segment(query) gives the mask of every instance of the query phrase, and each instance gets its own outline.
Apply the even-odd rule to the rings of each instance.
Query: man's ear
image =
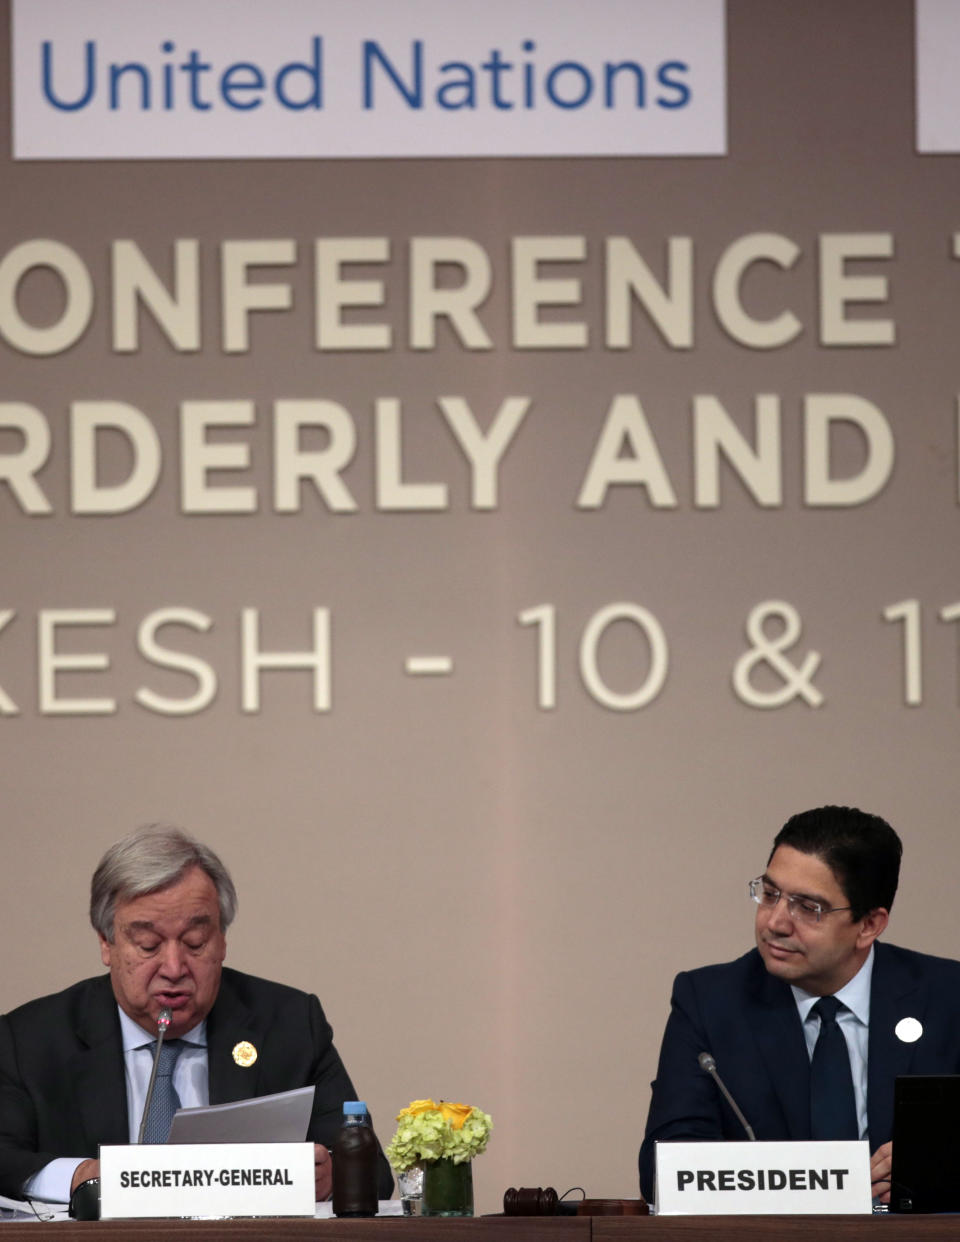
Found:
[[[113,947],[109,941],[105,939],[102,935],[98,933],[98,938],[100,947],[101,959],[102,963],[109,968],[111,964],[111,951]]]
[[[861,921],[860,930],[857,943],[857,948],[868,948],[887,927],[889,920],[889,911],[884,908],[877,908],[868,912]]]

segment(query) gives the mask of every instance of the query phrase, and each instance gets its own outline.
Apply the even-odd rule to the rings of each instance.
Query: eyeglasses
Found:
[[[852,907],[830,907],[804,896],[795,894],[785,894],[761,877],[749,881],[748,888],[751,899],[763,908],[774,909],[783,897],[786,902],[788,915],[797,922],[809,924],[818,924],[823,916],[852,909]]]

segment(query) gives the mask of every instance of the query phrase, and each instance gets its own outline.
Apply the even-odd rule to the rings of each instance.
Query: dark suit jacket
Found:
[[[652,1198],[654,1186],[654,1143],[659,1140],[742,1140],[747,1136],[710,1077],[698,1067],[698,1055],[705,1050],[714,1055],[718,1072],[760,1140],[809,1140],[809,1058],[796,1005],[789,985],[768,973],[756,948],[735,961],[677,975],[640,1155],[640,1182],[644,1197]],[[868,1135],[871,1152],[891,1139],[894,1078],[903,1074],[960,1073],[960,963],[877,943],[872,974],[868,1053]],[[896,1023],[909,1016],[922,1022],[923,1034],[915,1043],[902,1043],[894,1033]]]
[[[126,1144],[130,1139],[120,1023],[109,975],[80,982],[58,994],[35,1000],[0,1018],[0,1193],[19,1199],[24,1182],[55,1157],[96,1157],[99,1144]],[[353,1086],[332,1042],[332,1030],[315,995],[224,968],[217,1000],[207,1018],[209,1103],[224,1103],[316,1084],[316,1095],[307,1139],[332,1146],[340,1127],[343,1101],[357,1098]],[[232,1049],[241,1040],[249,1041],[259,1052],[255,1063],[247,1069],[234,1063]],[[381,1152],[380,1196],[390,1196],[394,1180]]]

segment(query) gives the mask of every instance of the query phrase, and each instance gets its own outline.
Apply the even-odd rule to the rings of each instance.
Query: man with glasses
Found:
[[[874,1196],[889,1201],[894,1078],[898,1075],[960,1073],[960,963],[880,943],[897,888],[902,845],[895,831],[885,820],[850,807],[827,806],[793,816],[777,834],[764,874],[749,882],[748,891],[755,904],[756,947],[736,961],[683,973],[676,977],[640,1158],[641,1190],[651,1199],[656,1141],[744,1140],[743,1126],[697,1058],[706,1051],[715,1059],[716,1068],[758,1140],[869,1139]]]

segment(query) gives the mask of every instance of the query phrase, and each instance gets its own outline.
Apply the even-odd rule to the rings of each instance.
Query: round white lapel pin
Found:
[[[913,1043],[920,1039],[923,1033],[923,1027],[918,1019],[911,1017],[907,1017],[900,1020],[895,1027],[895,1035],[901,1042],[908,1043]]]

